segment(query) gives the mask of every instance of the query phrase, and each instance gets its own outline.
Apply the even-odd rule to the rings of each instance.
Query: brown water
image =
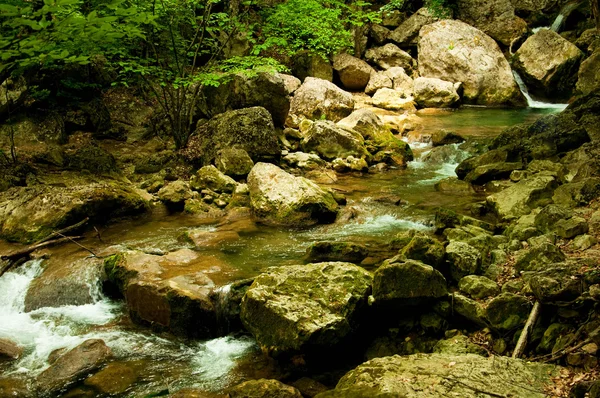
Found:
[[[342,175],[331,187],[346,194],[348,203],[342,211],[342,222],[302,230],[257,225],[248,217],[239,217],[228,221],[204,219],[188,215],[167,213],[160,205],[145,217],[113,224],[88,233],[80,243],[96,253],[107,254],[126,249],[136,249],[155,254],[168,253],[185,247],[201,253],[197,264],[219,285],[257,275],[267,267],[302,263],[307,247],[317,240],[345,240],[379,244],[387,242],[402,230],[411,229],[430,230],[435,208],[444,205],[465,213],[472,203],[483,199],[483,193],[463,194],[438,193],[434,188],[435,182],[452,175],[457,163],[431,164],[418,159],[405,170],[391,170],[379,173]],[[99,294],[95,304],[57,309],[43,309],[30,313],[23,313],[21,300],[32,280],[42,271],[44,261],[35,261],[0,279],[0,335],[20,342],[26,349],[26,355],[16,366],[0,368],[4,373],[30,379],[46,366],[46,358],[53,349],[74,346],[88,338],[103,338],[113,351],[116,359],[137,369],[136,382],[121,396],[142,396],[170,387],[172,391],[189,386],[217,392],[242,379],[269,376],[270,368],[260,357],[254,341],[249,336],[232,336],[206,341],[190,341],[167,335],[155,335],[148,330],[131,324],[122,303],[113,301]],[[521,110],[466,108],[432,115],[421,114],[425,132],[444,129],[472,137],[491,137],[513,124],[531,121],[548,112],[541,110]],[[66,245],[46,250],[54,261],[62,259],[66,261],[89,254],[78,246]],[[207,243],[197,248],[182,237],[189,230],[206,231]],[[96,396],[89,387],[79,386],[73,389],[87,396]],[[414,145],[418,157],[430,150],[426,145]],[[0,250],[7,250],[15,246],[0,242]]]

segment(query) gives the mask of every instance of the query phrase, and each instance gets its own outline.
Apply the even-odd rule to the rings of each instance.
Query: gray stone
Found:
[[[459,282],[459,289],[474,298],[479,299],[485,298],[490,296],[494,296],[500,293],[500,289],[497,284],[497,283],[483,276],[469,275],[462,278]]]
[[[481,253],[469,244],[462,242],[456,241],[450,243],[446,248],[446,258],[449,264],[449,270],[452,277],[455,281],[459,281],[464,277],[468,275],[476,274],[481,266]]]

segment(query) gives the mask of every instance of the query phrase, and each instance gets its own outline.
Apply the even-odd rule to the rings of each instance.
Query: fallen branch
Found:
[[[526,323],[522,331],[517,344],[512,354],[512,358],[517,358],[521,357],[525,350],[528,342],[528,338],[538,318],[540,313],[541,305],[537,300],[534,305]]]
[[[80,227],[84,225],[89,221],[89,217],[88,217],[78,223],[75,224],[54,232],[47,236],[47,237],[40,240],[34,243],[42,243],[50,240],[53,239],[58,236],[64,237],[65,234]]]
[[[77,242],[70,237],[62,235],[61,233],[58,233],[58,235],[63,237],[64,238],[69,240],[81,248],[89,252],[94,257],[98,258],[98,256],[90,249]]]

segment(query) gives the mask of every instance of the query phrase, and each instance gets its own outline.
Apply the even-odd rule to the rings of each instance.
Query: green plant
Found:
[[[435,17],[442,19],[451,18],[453,11],[456,7],[455,0],[426,0],[425,5]]]

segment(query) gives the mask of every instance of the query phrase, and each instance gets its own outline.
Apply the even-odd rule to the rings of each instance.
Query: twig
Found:
[[[534,305],[527,321],[522,331],[517,344],[512,354],[512,358],[519,358],[524,352],[528,342],[528,338],[539,316],[541,305],[539,301],[536,301]]]
[[[71,241],[81,248],[89,252],[94,257],[99,258],[92,250],[88,248],[77,242],[70,237],[62,235],[61,233],[57,232],[58,235]]]
[[[35,243],[40,243],[45,242],[54,238],[57,236],[63,236],[64,238],[64,234],[80,227],[87,223],[89,221],[89,217],[85,218],[85,219],[78,223],[60,230],[52,233],[45,238],[41,239]]]

